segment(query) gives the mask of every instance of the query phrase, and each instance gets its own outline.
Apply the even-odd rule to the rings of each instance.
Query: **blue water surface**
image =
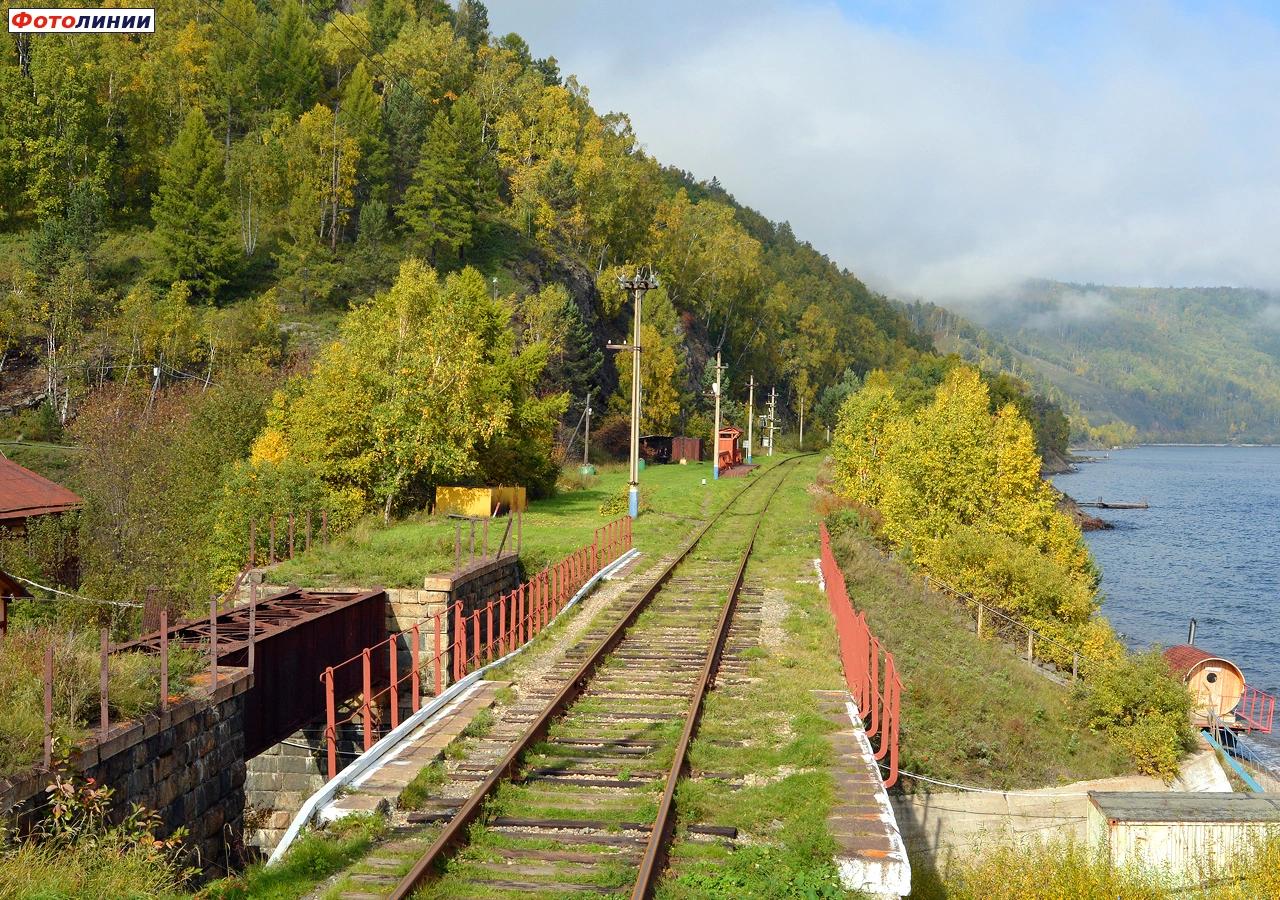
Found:
[[[1079,472],[1054,477],[1055,485],[1078,500],[1149,501],[1150,510],[1088,510],[1115,524],[1114,530],[1089,532],[1085,536],[1103,575],[1103,611],[1131,647],[1185,643],[1188,618],[1198,619],[1197,645],[1237,663],[1251,685],[1274,693],[1280,690],[1280,447],[1142,447],[1110,453],[1106,460],[1078,466]]]

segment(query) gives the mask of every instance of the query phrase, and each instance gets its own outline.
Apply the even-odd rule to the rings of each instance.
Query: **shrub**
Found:
[[[1137,871],[1113,868],[1104,853],[1085,844],[1068,840],[1040,841],[1033,840],[1022,843],[992,845],[948,871],[946,897],[950,900],[985,900],[996,897],[1016,897],[1020,900],[1059,900],[1063,898],[1105,898],[1109,900],[1146,900],[1168,896],[1157,877]]]
[[[1177,776],[1179,757],[1194,745],[1194,734],[1189,724],[1192,702],[1189,692],[1171,673],[1158,649],[1098,663],[1090,661],[1085,670],[1087,676],[1077,689],[1077,702],[1085,722],[1091,729],[1104,731],[1131,755],[1140,772],[1169,779]]]
[[[592,431],[592,437],[593,445],[602,448],[614,459],[628,459],[630,450],[630,419],[625,416],[608,416],[596,427]]]

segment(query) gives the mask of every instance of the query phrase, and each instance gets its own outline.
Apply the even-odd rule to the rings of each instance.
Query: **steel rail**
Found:
[[[679,565],[685,561],[706,534],[744,494],[761,482],[753,481],[742,488],[709,520],[696,533],[588,657],[457,811],[431,845],[404,876],[389,896],[393,900],[404,900],[438,874],[440,865],[449,854],[466,843],[468,827],[480,816],[485,802],[501,784],[516,772],[525,753],[546,736],[555,718],[568,709],[583,693],[589,680],[611,652],[624,638],[638,616],[661,590]],[[783,461],[771,469],[770,473],[781,470],[808,454],[803,454]],[[745,564],[745,556],[737,580],[739,584]],[[682,756],[675,765],[683,765]]]
[[[650,834],[632,893],[632,900],[649,900],[666,865],[669,846],[675,830],[675,796],[678,783],[688,772],[688,751],[699,725],[706,695],[713,685],[733,619],[748,562],[765,512],[789,473],[784,472],[770,491],[753,526],[747,545],[742,554],[727,601],[720,615],[715,634],[700,676],[676,751],[655,821]]]

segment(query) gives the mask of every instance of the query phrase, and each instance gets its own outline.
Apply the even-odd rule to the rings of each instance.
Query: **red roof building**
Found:
[[[75,493],[5,458],[0,456],[0,528],[22,528],[29,517],[59,513],[79,509],[84,502]]]

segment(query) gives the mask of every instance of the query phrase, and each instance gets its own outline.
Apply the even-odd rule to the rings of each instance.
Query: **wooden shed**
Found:
[[[1166,649],[1163,654],[1173,673],[1183,681],[1193,697],[1193,719],[1196,725],[1208,725],[1210,712],[1229,722],[1245,690],[1246,683],[1242,671],[1233,663],[1190,644],[1179,644]]]
[[[722,470],[741,464],[743,460],[743,453],[741,440],[742,430],[730,425],[726,425],[719,430],[717,444],[717,465]]]
[[[1162,872],[1162,878],[1172,885],[1187,886],[1207,882],[1221,876],[1227,867],[1249,853],[1256,842],[1280,827],[1280,798],[1265,794],[1220,792],[1090,792],[1086,828],[1091,843],[1101,846],[1114,867],[1135,867]]]
[[[685,436],[677,436],[672,438],[671,459],[677,462],[683,461],[690,462],[701,462],[702,456],[702,439]]]

